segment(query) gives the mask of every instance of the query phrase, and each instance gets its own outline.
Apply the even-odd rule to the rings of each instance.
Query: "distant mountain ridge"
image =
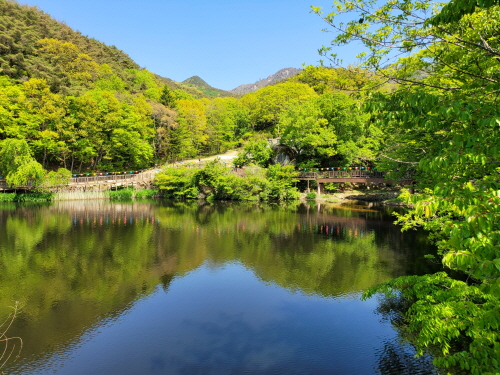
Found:
[[[198,76],[193,76],[181,82],[186,86],[195,88],[201,91],[205,94],[210,97],[222,97],[233,96],[234,94],[230,92],[223,90],[215,88],[211,86]]]
[[[258,81],[252,84],[244,84],[237,87],[228,91],[237,95],[243,95],[247,93],[253,92],[263,87],[285,80],[294,76],[300,73],[303,69],[291,68],[292,67],[282,69],[264,79]]]

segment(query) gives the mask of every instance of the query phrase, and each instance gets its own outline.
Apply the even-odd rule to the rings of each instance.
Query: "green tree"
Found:
[[[0,139],[5,138],[17,138],[22,139],[27,137],[37,128],[38,120],[36,114],[28,112],[26,108],[26,96],[22,86],[14,84],[10,79],[5,76],[0,76]]]
[[[242,151],[238,155],[236,159],[234,159],[233,164],[237,166],[243,166],[251,164],[255,164],[260,166],[265,167],[270,163],[273,153],[274,153],[268,141],[265,136],[257,133],[245,144]]]
[[[268,194],[270,199],[283,200],[298,199],[299,195],[297,190],[294,186],[297,181],[296,177],[299,174],[292,165],[283,166],[279,164],[270,165],[266,173],[266,177],[270,182],[269,192]]]
[[[251,125],[256,130],[268,130],[273,131],[275,136],[280,136],[282,132],[278,121],[280,113],[287,108],[287,106],[293,102],[301,102],[317,96],[316,92],[309,86],[305,84],[296,82],[284,82],[274,85],[265,87],[253,93],[245,95],[242,99],[242,103],[248,108]]]
[[[59,131],[63,126],[63,119],[66,114],[66,109],[67,101],[61,95],[52,93],[47,82],[43,79],[32,78],[28,81],[23,83],[23,88],[25,100],[24,105],[25,109],[36,122],[30,130],[25,136],[29,141],[30,145],[35,153],[36,158],[41,161],[43,167],[47,167],[49,157],[56,158],[65,146],[64,142],[59,142]]]
[[[27,186],[38,187],[42,182],[46,172],[40,164],[32,157],[32,153],[26,141],[18,139],[8,138],[0,142],[0,169],[6,177],[5,179],[8,185],[12,187]]]
[[[168,160],[175,160],[172,147],[174,139],[174,130],[178,127],[177,118],[178,116],[175,110],[167,107],[162,104],[152,101],[150,103],[152,112],[150,113],[153,120],[153,124],[155,131],[155,138],[154,136],[152,145],[155,153],[155,160],[159,160],[163,161]]]
[[[340,31],[333,43],[342,44],[357,40],[364,41],[367,47],[364,63],[378,74],[400,83],[399,89],[391,95],[377,95],[370,104],[374,121],[378,121],[382,129],[400,129],[401,139],[390,137],[393,142],[403,141],[403,149],[392,145],[399,159],[393,158],[398,164],[414,163],[421,186],[429,187],[412,196],[408,192],[403,197],[415,208],[398,219],[407,228],[420,225],[433,232],[445,266],[463,273],[476,285],[470,285],[441,274],[395,280],[372,290],[390,293],[400,289],[410,306],[405,315],[419,350],[433,347],[437,365],[482,374],[499,372],[500,341],[498,317],[498,299],[500,295],[500,234],[500,180],[499,176],[500,150],[498,146],[500,117],[496,95],[500,87],[500,75],[497,67],[500,50],[498,39],[500,20],[499,8],[488,3],[486,9],[474,9],[475,2],[468,3],[466,12],[458,17],[445,15],[435,22],[425,16],[435,5],[430,2],[395,1],[380,5],[361,1],[338,2],[334,12],[324,19]],[[350,13],[352,18],[344,26],[335,23],[335,16],[342,13]],[[400,51],[399,59],[388,65],[387,59],[395,56],[391,46]],[[420,160],[415,160],[414,149]]]
[[[71,42],[64,42],[60,40],[52,38],[45,38],[38,41],[39,53],[44,58],[59,71],[61,75],[64,75],[63,82],[66,81],[68,86],[73,86],[76,88],[81,85],[87,88],[100,77],[101,71],[98,63],[93,60],[89,55],[80,52],[79,48]],[[52,87],[59,91],[61,87]]]
[[[190,100],[182,99],[177,101],[178,121],[179,126],[175,129],[172,145],[176,156],[180,158],[194,157],[199,155],[208,138],[206,133],[207,121],[204,104],[197,100]]]
[[[102,90],[106,90],[110,91],[121,92],[125,91],[126,83],[118,75],[114,73],[111,67],[107,64],[104,64],[99,67],[100,73],[100,78],[94,83],[94,87],[96,87]]]
[[[280,115],[280,125],[283,129],[283,134],[280,141],[281,144],[289,147],[293,152],[295,160],[299,162],[303,159],[320,158],[327,158],[336,154],[335,146],[337,139],[334,128],[329,126],[328,120],[324,117],[315,99],[304,103],[299,103],[292,105]]]
[[[348,165],[354,162],[366,162],[376,157],[380,135],[375,125],[368,123],[368,116],[361,111],[359,102],[342,93],[328,93],[312,99],[307,102],[291,105],[280,117],[280,125],[284,128],[280,143],[292,149],[298,163],[310,165],[329,164],[333,161],[337,164]]]
[[[131,81],[131,85],[128,90],[132,93],[143,93],[147,98],[156,100],[160,100],[162,93],[162,89],[163,89],[155,77],[154,74],[145,69],[128,69],[126,71],[128,75],[128,80]]]
[[[173,95],[175,101],[180,100],[194,100],[195,98],[194,96],[181,89],[177,89],[172,92],[172,96]]]
[[[160,97],[158,101],[165,106],[169,108],[174,108],[175,106],[175,97],[174,95],[168,86],[169,85],[164,85],[162,89]]]
[[[72,176],[71,171],[64,168],[60,168],[56,171],[51,171],[46,174],[45,179],[42,185],[42,187],[49,189],[53,189],[62,188],[66,187],[69,183]]]
[[[302,72],[290,80],[306,84],[311,87],[320,95],[335,92],[341,92],[348,93],[357,92],[358,97],[363,93],[367,93],[369,88],[382,88],[387,90],[391,85],[381,85],[381,81],[369,70],[354,66],[349,66],[348,68],[338,67],[336,68],[323,66],[306,66]]]
[[[215,99],[205,101],[205,109],[207,120],[207,128],[206,132],[208,136],[206,144],[206,152],[210,154],[217,154],[225,151],[234,146],[236,140],[235,137],[238,125],[239,118],[234,98],[213,98]]]

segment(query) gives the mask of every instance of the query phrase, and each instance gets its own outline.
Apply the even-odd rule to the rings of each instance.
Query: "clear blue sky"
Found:
[[[125,52],[139,65],[157,74],[178,81],[182,81],[194,75],[198,75],[213,87],[228,90],[242,84],[255,82],[283,68],[292,67],[300,68],[303,63],[316,65],[321,58],[316,51],[323,45],[328,45],[333,35],[320,31],[327,26],[318,16],[310,12],[310,5],[321,6],[328,11],[334,0],[130,0],[19,0],[19,3],[36,6],[59,21],[63,21],[72,28],[109,45],[114,45]],[[340,55],[344,57],[344,62],[353,62],[354,51],[344,48]]]

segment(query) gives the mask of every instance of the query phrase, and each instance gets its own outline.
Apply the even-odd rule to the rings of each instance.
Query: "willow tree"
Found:
[[[14,187],[27,186],[38,187],[43,181],[46,172],[41,165],[33,158],[31,150],[29,146],[25,140],[10,138],[0,141],[0,170],[5,176],[5,180],[9,186]]]
[[[384,291],[390,294],[398,289],[410,304],[405,316],[420,353],[426,348],[434,348],[438,365],[450,368],[457,368],[477,374],[498,373],[500,353],[500,252],[500,113],[498,95],[500,88],[500,8],[493,2],[485,3],[457,1],[451,6],[461,6],[466,10],[451,17],[447,9],[441,15],[435,3],[428,1],[393,0],[381,5],[377,1],[341,0],[330,14],[321,14],[320,8],[313,8],[337,32],[333,46],[361,41],[367,49],[361,55],[364,66],[389,81],[399,83],[398,91],[390,95],[375,95],[369,106],[373,121],[377,121],[388,136],[385,156],[402,168],[409,166],[414,168],[421,183],[420,194],[405,196],[414,208],[398,220],[407,227],[421,226],[434,232],[444,267],[464,273],[465,283],[445,274],[401,278],[382,285],[369,292]],[[337,56],[331,53],[331,47],[323,47],[322,53],[337,64]],[[336,21],[341,14],[351,20],[341,24]]]

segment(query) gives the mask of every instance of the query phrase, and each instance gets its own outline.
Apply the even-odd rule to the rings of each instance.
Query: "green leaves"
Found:
[[[379,285],[363,294],[363,298],[368,298],[376,293],[382,292],[389,298],[394,295],[395,290],[401,291],[403,297],[412,303],[411,308],[404,314],[409,324],[408,329],[415,334],[415,342],[421,354],[426,347],[434,348],[432,352],[435,356],[435,364],[448,368],[459,367],[474,374],[497,373],[500,369],[497,359],[500,354],[500,315],[498,311],[499,299],[461,281],[454,280],[443,273],[438,273],[432,275],[403,277]],[[462,337],[467,337],[466,341],[462,342]],[[455,350],[461,346],[464,350]]]
[[[181,168],[166,168],[155,177],[155,184],[169,197],[193,199],[200,198],[212,200],[284,200],[297,199],[299,195],[294,185],[297,173],[292,166],[273,165],[266,171],[256,167],[252,168],[253,172],[247,169],[245,171],[246,175],[243,177],[231,172],[230,168],[217,159],[208,163],[203,169]]]
[[[31,151],[26,141],[17,139],[7,139],[0,142],[0,169],[6,176],[5,180],[10,187],[31,186],[36,187],[41,184],[46,172],[40,164],[34,159],[33,159]]]
[[[303,102],[317,96],[316,92],[306,84],[288,81],[287,82],[265,87],[253,93],[247,94],[242,98],[242,102],[248,109],[252,125],[255,130],[269,130],[273,131],[275,136],[281,136],[281,129],[277,127],[279,116],[291,102]]]
[[[262,167],[266,167],[269,163],[273,154],[273,150],[270,146],[268,140],[264,137],[257,134],[247,142],[238,156],[233,162],[233,164],[240,167],[245,165],[254,164]]]
[[[345,0],[336,2],[335,13],[324,18],[338,33],[332,44],[339,45],[359,40],[367,47],[363,65],[373,69],[375,74],[389,78],[400,84],[394,93],[373,95],[365,108],[371,112],[372,120],[384,133],[384,161],[378,164],[379,169],[398,170],[399,176],[410,175],[417,180],[417,194],[403,193],[401,197],[413,209],[397,218],[405,230],[419,225],[430,231],[438,246],[444,266],[462,274],[472,286],[442,274],[397,279],[372,290],[367,295],[378,291],[390,294],[400,290],[410,307],[403,312],[419,351],[430,350],[436,355],[436,364],[454,370],[460,368],[474,374],[500,373],[497,360],[500,356],[499,316],[500,278],[500,202],[499,198],[500,176],[499,130],[500,110],[496,98],[500,85],[498,62],[500,55],[500,15],[496,0],[482,2],[455,0],[445,6],[438,16],[428,19],[434,4],[429,1],[415,1],[395,0],[382,4],[370,1]],[[350,15],[350,20],[344,24],[335,23],[336,14]]]

